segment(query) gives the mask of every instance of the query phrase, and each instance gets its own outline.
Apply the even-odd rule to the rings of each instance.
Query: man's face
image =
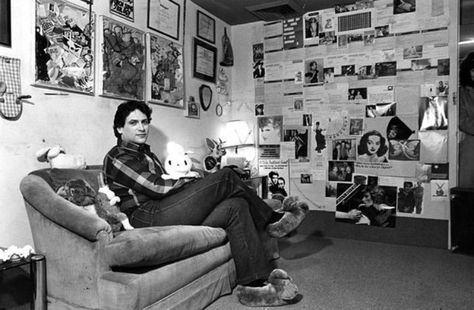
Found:
[[[272,175],[271,180],[271,181],[273,184],[277,184],[278,180],[278,175]]]
[[[146,142],[149,130],[149,121],[147,117],[144,113],[137,109],[130,113],[126,118],[124,126],[120,128],[117,128],[117,130],[121,135],[122,141],[127,142],[131,142],[139,144],[142,144]]]

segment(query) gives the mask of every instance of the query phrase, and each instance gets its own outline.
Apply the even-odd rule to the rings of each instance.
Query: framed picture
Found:
[[[0,0],[0,45],[11,47],[11,4],[10,0]]]
[[[215,42],[215,20],[211,17],[203,12],[202,12],[198,10],[197,13],[197,35],[198,37],[207,41],[210,43],[214,44]]]
[[[110,12],[115,15],[122,17],[128,20],[133,22],[134,20],[134,1],[136,0],[110,0]]]
[[[183,54],[183,46],[168,39],[148,32],[147,38],[149,49],[148,53],[149,57],[149,63],[147,75],[149,83],[147,82],[148,102],[184,109],[184,77]]]
[[[185,116],[189,118],[193,118],[198,119],[200,118],[200,108],[199,103],[196,102],[194,97],[192,96],[190,96],[189,100],[186,105]]]
[[[205,42],[194,37],[194,48],[193,77],[201,79],[209,82],[216,83],[216,74],[217,52],[217,48]]]
[[[102,46],[102,82],[102,96],[125,99],[144,100],[145,84],[145,39],[144,32],[109,18],[105,16],[101,16],[102,32],[101,44]]]
[[[89,16],[89,9],[76,6],[61,0],[37,0],[36,5],[36,44],[35,57],[36,61],[35,86],[55,88],[94,95],[94,54],[94,26],[94,15]],[[67,19],[68,23],[63,23]]]
[[[182,38],[182,28],[184,15],[183,14],[182,5],[184,5],[184,0],[148,0],[148,28],[149,28],[177,41],[181,42]]]

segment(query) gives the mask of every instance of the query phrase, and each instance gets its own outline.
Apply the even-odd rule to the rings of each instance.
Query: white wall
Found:
[[[34,54],[35,34],[35,1],[25,0],[11,1],[12,9],[12,48],[0,47],[0,56],[21,58],[22,93],[31,95],[34,105],[24,104],[23,114],[18,121],[10,121],[0,118],[0,206],[2,213],[0,220],[0,246],[7,247],[11,245],[24,246],[33,242],[24,205],[19,189],[19,183],[24,176],[33,170],[48,167],[43,163],[39,163],[35,157],[36,151],[46,146],[61,144],[69,154],[83,154],[89,164],[101,164],[104,154],[116,143],[112,129],[113,115],[120,100],[71,93],[66,96],[45,96],[46,89],[33,87],[35,72]],[[205,137],[217,137],[224,118],[218,118],[215,114],[215,101],[208,112],[201,111],[201,119],[185,118],[182,110],[152,104],[153,112],[152,128],[149,143],[158,155],[163,156],[160,147],[170,140],[174,140],[196,153],[193,157],[200,160],[207,151],[205,144]],[[203,82],[191,77],[192,51],[192,38],[195,34],[196,16],[197,5],[188,0],[186,4],[184,59],[185,65],[185,80],[186,98],[191,95],[198,99],[198,88]],[[148,0],[135,0],[135,22],[132,26],[148,32],[146,14]],[[94,1],[93,11],[98,15],[106,15],[123,22],[128,22],[109,13],[109,1]],[[216,18],[216,46],[221,49],[220,42],[225,24]],[[84,2],[73,0],[75,4],[84,7]]]

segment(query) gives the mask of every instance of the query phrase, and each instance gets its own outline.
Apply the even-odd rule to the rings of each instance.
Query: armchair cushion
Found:
[[[194,255],[223,244],[226,240],[226,234],[223,229],[204,226],[178,225],[172,226],[161,226],[140,228],[128,231],[121,232],[112,239],[105,249],[105,257],[110,267],[123,267],[128,268],[154,266],[176,261]]]

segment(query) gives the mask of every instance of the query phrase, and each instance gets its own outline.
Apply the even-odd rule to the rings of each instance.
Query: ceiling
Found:
[[[255,22],[260,20],[246,9],[246,7],[262,5],[274,2],[283,2],[285,1],[271,0],[192,0],[194,3],[225,22],[231,25],[236,25]],[[298,1],[302,6],[304,12],[319,10],[333,7],[337,4],[351,4],[355,2],[355,0],[300,0]]]

